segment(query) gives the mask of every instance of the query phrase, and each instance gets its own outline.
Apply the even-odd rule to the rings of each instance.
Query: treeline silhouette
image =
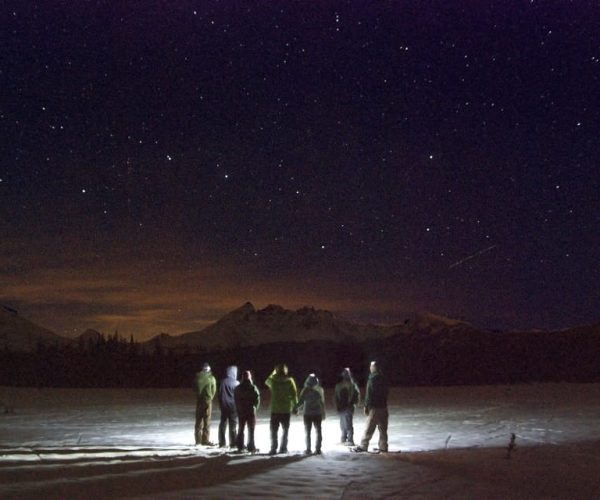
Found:
[[[234,364],[241,370],[251,370],[261,385],[276,363],[286,363],[299,386],[310,372],[316,373],[327,387],[335,384],[343,367],[351,367],[360,383],[365,384],[370,360],[377,359],[392,385],[470,385],[549,381],[600,382],[600,330],[581,332],[553,332],[503,333],[468,331],[451,331],[433,334],[405,334],[364,342],[339,343],[315,341],[303,343],[275,343],[210,352],[199,349],[185,348],[177,351],[164,348],[158,339],[150,346],[121,338],[117,334],[62,346],[47,346],[40,344],[34,352],[0,351],[0,385],[54,387],[191,387],[194,375],[206,360],[210,363],[218,379],[223,375],[227,366]]]

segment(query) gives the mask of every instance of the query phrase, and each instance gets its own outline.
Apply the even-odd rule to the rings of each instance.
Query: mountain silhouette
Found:
[[[69,340],[20,316],[16,310],[5,306],[0,305],[0,348],[16,351],[30,351],[35,349],[39,344],[50,345],[54,344],[59,345],[63,345],[69,342]]]
[[[203,330],[185,333],[177,336],[162,334],[147,341],[145,345],[154,345],[159,341],[162,347],[177,350],[187,347],[201,348],[210,351],[281,342],[292,343],[303,343],[311,341],[324,341],[337,343],[362,342],[369,340],[380,340],[399,334],[435,334],[442,332],[475,329],[468,323],[430,314],[415,314],[408,316],[401,324],[391,325],[359,324],[338,318],[331,312],[310,307],[304,307],[295,311],[286,309],[278,305],[270,305],[259,311],[248,301],[239,308],[234,310]]]

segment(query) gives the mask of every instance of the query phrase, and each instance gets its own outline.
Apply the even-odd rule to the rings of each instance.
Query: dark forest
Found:
[[[310,372],[317,373],[327,387],[336,383],[341,368],[350,366],[360,384],[364,384],[370,360],[376,359],[383,368],[391,384],[400,386],[505,384],[529,382],[600,382],[600,331],[571,332],[485,333],[444,333],[437,335],[399,335],[376,341],[340,343],[315,341],[303,343],[275,343],[208,352],[190,348],[176,351],[164,348],[157,339],[151,346],[120,338],[117,334],[63,346],[39,344],[34,352],[14,352],[7,349],[0,351],[0,385],[46,387],[191,387],[194,375],[207,360],[218,379],[223,375],[227,366],[234,364],[242,370],[251,370],[259,384],[265,379],[276,363],[286,363],[299,385]]]

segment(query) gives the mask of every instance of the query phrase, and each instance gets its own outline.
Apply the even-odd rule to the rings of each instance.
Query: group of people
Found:
[[[209,439],[212,402],[217,392],[221,412],[218,434],[218,445],[253,452],[257,451],[254,438],[256,415],[260,402],[260,391],[254,382],[250,371],[243,371],[240,383],[237,379],[238,371],[237,366],[229,366],[226,371],[226,377],[221,380],[217,391],[217,383],[209,364],[205,363],[201,371],[196,374],[195,385],[197,397],[195,431],[195,441],[197,445],[213,445]],[[294,380],[289,374],[286,364],[278,364],[264,382],[271,392],[270,411],[270,454],[286,453],[291,415],[302,411],[305,429],[306,453],[312,454],[312,427],[315,430],[314,454],[321,454],[322,442],[322,420],[326,417],[324,391],[317,376],[313,373],[308,375],[299,394]],[[364,411],[367,418],[365,430],[359,446],[355,446],[353,420],[355,408],[360,404],[360,390],[353,378],[350,368],[343,368],[340,382],[336,384],[334,392],[334,405],[339,417],[341,436],[341,442],[357,452],[366,452],[375,429],[379,429],[379,451],[388,452],[388,439],[387,435],[388,419],[387,400],[388,386],[377,364],[374,360],[370,366],[370,372],[365,392]],[[279,427],[283,429],[279,442]],[[247,441],[244,437],[247,429]]]

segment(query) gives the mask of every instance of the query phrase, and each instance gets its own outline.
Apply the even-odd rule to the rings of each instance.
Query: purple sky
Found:
[[[492,328],[557,328],[599,320],[600,176],[600,63],[599,12],[594,2],[395,2],[39,1],[10,1],[2,16],[0,123],[3,154],[0,159],[0,302],[58,333],[74,335],[89,327],[144,338],[162,331],[177,333],[198,329],[248,300],[261,307],[273,302],[287,307],[316,306],[359,321],[393,322],[412,310],[429,310]]]

